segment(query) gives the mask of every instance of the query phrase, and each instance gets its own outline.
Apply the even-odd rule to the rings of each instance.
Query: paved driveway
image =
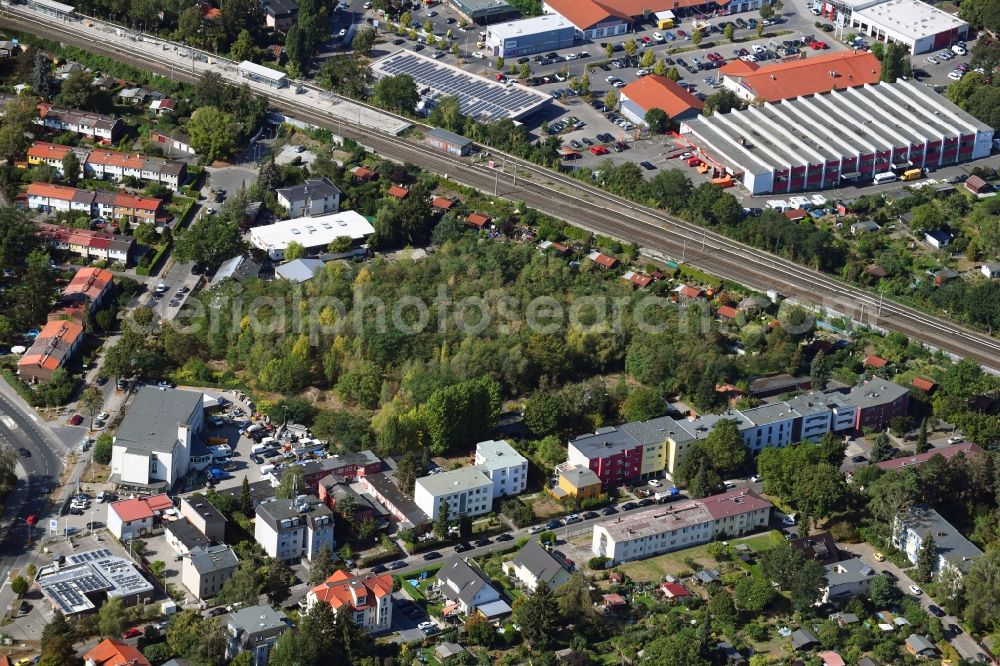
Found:
[[[908,591],[909,586],[916,584],[904,571],[890,561],[877,562],[873,556],[875,549],[868,543],[842,545],[843,549],[861,557],[875,570],[881,573],[887,571],[896,576],[900,589],[906,594],[913,597]],[[962,633],[952,637],[949,641],[963,659],[974,659],[985,652],[975,640],[959,628]],[[959,627],[959,619],[951,615],[940,618],[946,629],[952,626]],[[933,601],[925,592],[917,598],[922,607],[926,612]]]

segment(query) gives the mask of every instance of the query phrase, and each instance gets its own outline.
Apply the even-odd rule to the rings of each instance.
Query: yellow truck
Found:
[[[904,172],[900,178],[900,180],[905,181],[910,181],[919,179],[923,173],[922,169],[918,168],[913,168],[915,169],[910,169]]]

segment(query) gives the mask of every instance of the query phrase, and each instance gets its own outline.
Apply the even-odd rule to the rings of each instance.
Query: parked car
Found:
[[[27,448],[23,447],[19,447],[18,450],[18,454],[22,457],[26,458],[31,457],[31,453]]]
[[[458,544],[454,547],[454,551],[457,553],[465,552],[473,549],[473,546],[465,542],[463,542]]]
[[[655,170],[656,166],[650,162],[648,161],[644,161],[639,164],[645,169],[648,170]]]
[[[928,607],[928,611],[936,617],[940,618],[945,616],[945,612],[941,608],[931,603]]]
[[[638,504],[631,502],[627,502],[621,506],[621,510],[625,511],[629,511],[638,508]]]
[[[76,426],[80,425],[83,421],[83,417],[79,414],[75,414],[70,418],[69,423],[71,425]]]
[[[139,637],[143,635],[143,630],[137,627],[132,627],[127,630],[122,634],[122,638],[126,640]]]
[[[873,553],[873,558],[878,562],[884,562],[886,558],[885,557],[881,552],[877,551]]]
[[[377,564],[370,568],[371,573],[375,574],[379,574],[384,573],[388,571],[388,569],[385,565],[381,564]]]
[[[426,561],[430,561],[433,560],[442,558],[442,554],[436,551],[432,551],[423,555],[423,559]]]
[[[513,540],[514,538],[511,534],[505,533],[497,536],[494,540],[497,542],[507,542]]]
[[[553,530],[563,526],[563,522],[558,519],[554,519],[545,524],[545,528],[549,530]]]
[[[588,520],[595,519],[601,515],[594,511],[588,511],[582,514],[583,519]]]
[[[921,588],[914,584],[907,587],[910,593],[916,596],[920,596],[923,592]]]
[[[407,567],[407,563],[405,561],[399,560],[401,561],[394,561],[387,567],[391,570],[396,570]]]
[[[599,512],[603,516],[608,516],[617,514],[618,510],[614,507],[606,507]]]

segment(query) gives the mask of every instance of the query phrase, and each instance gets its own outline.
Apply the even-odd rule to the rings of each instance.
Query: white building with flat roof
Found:
[[[355,245],[364,243],[367,238],[374,233],[374,228],[365,217],[354,211],[343,211],[335,214],[286,220],[269,225],[251,228],[250,241],[252,245],[267,252],[273,260],[282,260],[289,243],[296,242],[300,244],[310,253],[324,252],[331,241],[341,237],[349,237]]]
[[[489,26],[487,30],[486,47],[493,55],[508,58],[528,55],[572,47],[576,36],[576,29],[572,22],[557,14],[543,14],[543,15],[505,23],[501,23]]]
[[[487,513],[492,509],[494,483],[480,467],[466,467],[458,469],[422,477],[416,480],[414,494],[414,501],[420,509],[434,520],[439,517],[442,501],[447,503],[449,519],[454,520],[463,515],[471,517]]]
[[[991,153],[994,129],[976,119],[925,85],[901,80],[894,83],[880,83],[749,108],[683,122],[680,131],[704,160],[739,178],[752,195],[816,190],[872,180],[877,173],[912,168],[937,168],[987,157]]]
[[[287,78],[286,74],[277,70],[257,64],[251,61],[243,61],[238,66],[238,71],[240,75],[246,78],[266,84],[276,88],[284,87],[287,83]]]
[[[493,482],[493,497],[497,498],[516,495],[524,491],[526,486],[528,461],[504,440],[489,440],[477,444],[475,455],[475,465],[484,472]]]
[[[856,30],[882,42],[897,42],[907,45],[912,55],[948,47],[958,41],[967,38],[969,31],[969,24],[952,14],[919,0],[871,0],[855,4],[844,30]]]

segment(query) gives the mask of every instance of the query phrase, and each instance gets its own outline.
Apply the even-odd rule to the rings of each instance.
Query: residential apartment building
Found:
[[[105,639],[84,654],[84,666],[151,666],[151,664],[135,646],[117,640]],[[13,662],[7,661],[8,665]]]
[[[334,518],[330,509],[316,498],[307,496],[301,496],[292,500],[273,500],[260,503],[256,508],[255,537],[268,555],[287,562],[296,563],[304,557],[311,562],[323,545],[327,545],[331,551],[335,549],[334,526]]]
[[[85,267],[77,270],[74,276],[62,291],[62,300],[64,304],[79,304],[87,308],[90,312],[94,312],[101,306],[113,287],[114,274],[107,270],[89,267]]]
[[[443,502],[447,507],[449,520],[454,520],[463,515],[472,517],[490,512],[492,508],[494,482],[478,467],[467,467],[422,477],[416,480],[414,492],[414,501],[419,509],[429,516],[432,522],[438,518]]]
[[[829,603],[833,601],[846,601],[854,597],[867,595],[872,581],[876,575],[875,571],[859,557],[824,566],[826,583],[823,588],[820,603]]]
[[[556,471],[558,475],[558,482],[556,486],[548,490],[558,500],[567,497],[582,500],[598,497],[602,494],[603,487],[599,477],[589,468],[567,462],[556,465]]]
[[[595,524],[592,541],[592,552],[618,563],[644,558],[705,543],[717,537],[735,537],[767,526],[772,505],[751,490],[737,490],[707,498],[674,503]]]
[[[205,496],[199,493],[188,496],[182,497],[180,503],[180,513],[195,528],[210,541],[225,542],[225,533],[227,521],[224,515],[214,506],[208,500]]]
[[[129,265],[135,243],[131,237],[112,233],[67,227],[59,225],[36,222],[39,236],[48,242],[50,247],[75,254],[89,260],[100,259]]]
[[[875,377],[851,389],[848,400],[858,407],[855,418],[854,429],[859,431],[867,428],[876,431],[881,431],[888,428],[893,418],[905,415],[908,409],[909,401],[909,389],[879,377]]]
[[[528,461],[504,440],[491,440],[477,443],[475,454],[475,467],[484,472],[493,482],[493,499],[520,494],[525,490],[527,481]]]
[[[894,546],[905,553],[908,559],[913,563],[917,563],[923,541],[928,535],[932,535],[937,552],[936,573],[949,569],[961,575],[967,573],[972,562],[984,556],[982,551],[963,536],[960,532],[933,509],[926,505],[918,505],[897,516],[893,526],[892,541]]]
[[[119,182],[129,178],[156,183],[175,189],[183,185],[186,179],[186,163],[160,158],[147,157],[134,153],[124,153],[105,150],[92,150],[83,163],[84,174],[91,178],[103,179]]]
[[[201,440],[204,428],[204,411],[202,393],[196,392],[147,386],[140,387],[115,435],[112,456],[110,481],[121,489],[145,492],[169,490],[192,469],[204,468],[211,459]]]
[[[580,436],[569,442],[567,462],[587,468],[594,472],[600,479],[603,486],[611,487],[627,483],[640,478],[643,465],[643,444],[623,427],[605,427],[592,434]]]
[[[275,610],[270,606],[261,604],[235,610],[225,618],[224,625],[227,637],[226,659],[231,660],[241,653],[250,653],[252,666],[267,666],[270,653],[280,636],[291,628],[291,623],[286,615],[280,610]]]
[[[429,515],[418,506],[415,501],[403,493],[393,481],[385,473],[365,474],[360,479],[361,486],[379,503],[386,508],[391,516],[403,528],[420,528],[431,522]]]
[[[341,192],[328,178],[307,180],[303,183],[276,190],[278,204],[288,210],[288,218],[294,218],[305,216],[315,216],[331,214],[339,212]]]
[[[323,583],[310,589],[306,596],[307,608],[311,610],[317,603],[329,603],[335,614],[348,613],[353,622],[367,633],[378,633],[390,630],[392,619],[392,602],[393,578],[388,574],[370,574],[363,576],[353,576],[339,569]]]
[[[225,582],[232,578],[239,564],[239,560],[230,545],[220,544],[209,546],[201,546],[191,550],[183,559],[181,570],[181,579],[186,588],[200,600],[210,599],[218,595]]]
[[[320,480],[329,476],[337,476],[345,479],[356,480],[366,475],[377,473],[382,470],[383,464],[380,458],[370,450],[365,450],[360,452],[341,454],[336,454],[324,459],[309,461],[301,465],[305,487],[312,491],[316,491]]]
[[[124,123],[120,118],[72,109],[59,108],[46,103],[40,103],[38,106],[39,116],[34,122],[54,132],[72,132],[94,141],[106,144],[113,144],[118,142],[126,128]]]
[[[124,192],[96,192],[58,185],[43,183],[31,183],[27,190],[29,209],[45,212],[79,212],[93,218],[121,220],[131,223],[154,223],[166,217],[161,199],[131,195]]]
[[[57,370],[66,366],[79,348],[84,338],[84,327],[80,322],[60,319],[47,322],[28,350],[18,361],[18,374],[26,382],[32,381],[44,383],[50,381]]]
[[[126,541],[137,538],[143,538],[152,534],[160,527],[161,519],[165,512],[173,508],[173,503],[166,494],[161,493],[147,497],[131,498],[114,502],[108,505],[106,521],[108,530],[120,541]]]
[[[920,454],[890,459],[875,464],[882,470],[897,470],[921,465],[935,456],[942,456],[946,461],[960,454],[967,458],[975,457],[982,453],[982,449],[976,444],[969,442],[963,442],[958,444],[936,448]]]

